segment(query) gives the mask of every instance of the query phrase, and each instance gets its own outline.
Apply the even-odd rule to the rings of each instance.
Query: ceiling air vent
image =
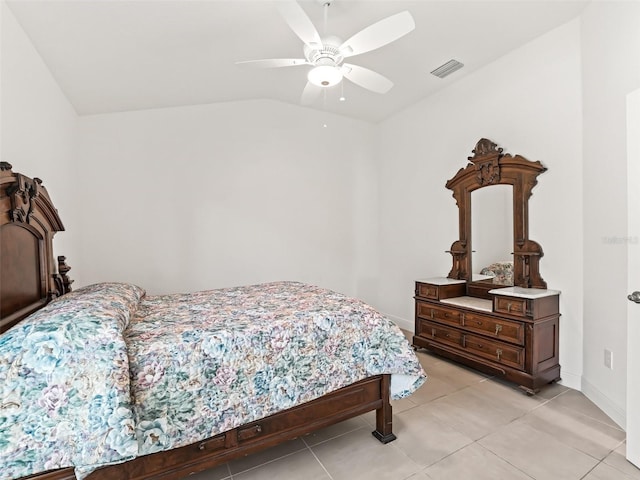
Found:
[[[464,65],[456,60],[452,59],[434,70],[430,72],[432,74],[440,78],[443,78],[458,70],[464,66]]]

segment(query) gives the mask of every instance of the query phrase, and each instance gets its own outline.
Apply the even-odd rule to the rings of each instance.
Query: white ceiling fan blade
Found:
[[[302,94],[301,99],[301,105],[309,105],[313,103],[320,95],[322,91],[322,87],[318,87],[310,82],[307,82]]]
[[[345,58],[367,52],[376,49],[394,41],[412,31],[415,27],[415,23],[413,18],[409,11],[403,11],[403,12],[390,16],[375,23],[357,33],[343,43],[340,47],[340,51]]]
[[[320,36],[312,22],[299,4],[294,0],[277,1],[277,7],[286,22],[294,33],[306,44],[311,46],[316,45],[321,45],[322,41]]]
[[[357,65],[349,64],[343,64],[341,71],[345,78],[362,87],[377,93],[383,94],[388,92],[393,86],[393,82],[382,75],[369,69]]]
[[[293,66],[304,65],[308,64],[307,59],[263,59],[261,60],[253,60],[236,62],[236,65],[245,66],[255,68],[275,68]]]

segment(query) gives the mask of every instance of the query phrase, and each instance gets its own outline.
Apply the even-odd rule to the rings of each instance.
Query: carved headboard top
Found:
[[[12,166],[6,162],[0,162],[0,332],[3,332],[27,316],[45,305],[52,299],[70,291],[71,280],[66,275],[69,269],[62,256],[54,260],[52,241],[56,232],[63,231],[64,227],[46,189],[39,178],[32,178],[12,171]]]

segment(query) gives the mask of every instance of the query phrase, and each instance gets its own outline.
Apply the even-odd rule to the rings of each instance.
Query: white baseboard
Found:
[[[575,390],[582,391],[582,376],[574,374],[570,372],[565,371],[561,369],[561,379],[558,383],[567,387],[571,388]]]
[[[618,405],[614,403],[611,399],[588,381],[582,377],[582,387],[581,389],[582,393],[624,430],[626,430],[626,411]]]

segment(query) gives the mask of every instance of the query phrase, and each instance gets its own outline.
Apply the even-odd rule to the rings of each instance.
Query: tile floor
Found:
[[[393,403],[395,441],[383,446],[370,434],[375,424],[375,416],[372,412],[267,450],[188,477],[192,480],[354,480],[374,478],[384,480],[526,480],[621,480],[640,479],[640,471],[625,460],[625,433],[581,393],[556,384],[548,386],[535,396],[529,398],[515,387],[419,350],[418,355],[429,377],[424,386],[410,397]]]

